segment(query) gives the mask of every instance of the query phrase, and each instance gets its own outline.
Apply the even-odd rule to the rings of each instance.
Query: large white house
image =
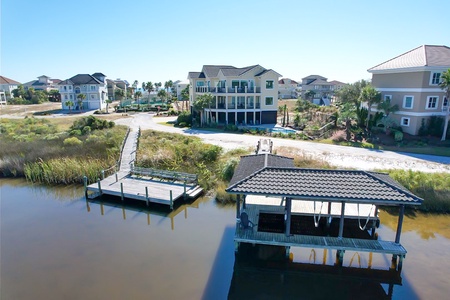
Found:
[[[79,74],[72,77],[59,83],[59,91],[61,95],[62,109],[69,109],[68,103],[72,102],[70,109],[74,108],[76,110],[95,110],[99,109],[101,110],[106,108],[106,101],[108,98],[108,94],[106,76],[101,73],[95,73],[91,75],[87,74]],[[82,94],[85,96],[81,104],[79,104],[80,99],[79,94]]]
[[[255,65],[241,68],[227,65],[204,65],[201,72],[188,72],[190,103],[191,108],[199,95],[210,93],[214,96],[214,100],[210,107],[205,109],[204,117],[212,117],[211,121],[223,124],[235,124],[239,125],[250,124],[275,124],[277,119],[278,95],[278,80],[281,75],[270,69],[266,69],[259,65]]]
[[[12,92],[13,90],[18,88],[18,86],[22,84],[21,83],[9,78],[2,76],[0,76],[0,99],[3,104],[6,104],[6,98],[8,98],[12,97]]]

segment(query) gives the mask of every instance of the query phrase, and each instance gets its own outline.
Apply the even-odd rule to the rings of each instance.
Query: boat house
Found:
[[[236,251],[238,251],[240,243],[280,246],[285,247],[287,256],[291,247],[303,247],[336,250],[336,263],[342,265],[343,257],[346,250],[379,253],[392,254],[397,268],[397,256],[399,271],[407,251],[400,243],[400,238],[405,205],[420,205],[423,200],[412,193],[391,178],[388,174],[355,170],[332,170],[296,168],[292,158],[266,153],[242,156],[229,186],[225,191],[237,195],[237,220],[235,236]],[[394,242],[379,240],[375,229],[379,226],[378,211],[379,206],[393,206],[399,209],[398,225]]]

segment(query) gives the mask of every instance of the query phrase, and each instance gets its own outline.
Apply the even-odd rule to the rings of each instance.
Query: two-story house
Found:
[[[6,99],[12,97],[12,92],[13,90],[18,88],[18,86],[22,84],[21,83],[12,79],[2,76],[0,76],[0,100],[2,104],[6,104]]]
[[[213,95],[214,100],[211,106],[205,109],[204,117],[212,116],[212,122],[226,124],[256,124],[275,124],[277,120],[278,98],[278,80],[281,75],[270,69],[266,69],[259,65],[255,65],[241,68],[225,65],[204,65],[201,72],[188,72],[190,103],[191,108],[199,95],[209,93]]]
[[[299,85],[297,81],[287,78],[283,78],[278,81],[279,97],[281,99],[294,99],[298,97],[298,95]]]
[[[93,110],[106,108],[106,101],[108,98],[107,84],[105,75],[101,73],[95,73],[91,75],[87,74],[79,74],[72,77],[59,83],[59,91],[61,95],[62,109],[69,109],[68,101],[71,101],[74,105],[70,108],[75,108],[75,110]],[[81,105],[78,103],[80,100],[79,94],[85,95]]]
[[[382,95],[382,99],[391,99],[392,105],[398,104],[400,110],[391,115],[394,120],[398,122],[404,132],[417,136],[422,123],[426,124],[427,120],[432,116],[445,116],[450,101],[445,97],[444,92],[439,86],[441,76],[444,71],[450,69],[450,48],[446,46],[423,45],[380,64],[369,69],[368,72],[372,74],[372,84]]]
[[[124,95],[126,95],[127,91],[127,88],[131,85],[125,80],[119,79],[115,79],[117,80],[106,79],[107,82],[107,86],[108,96],[110,100],[118,100],[116,96],[116,91],[118,90],[122,90],[124,91]]]
[[[341,88],[345,84],[336,80],[328,82],[328,79],[322,76],[318,75],[309,75],[309,76],[302,78],[301,91],[301,96],[303,99],[307,99],[316,104],[321,105],[329,105],[332,101],[335,91]]]
[[[181,94],[184,89],[189,85],[189,81],[187,80],[182,81],[178,80],[174,82],[173,81],[173,85],[172,89],[174,93],[176,93],[178,101],[182,99],[182,95]]]

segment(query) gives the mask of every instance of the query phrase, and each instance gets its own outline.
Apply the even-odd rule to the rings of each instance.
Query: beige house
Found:
[[[278,81],[279,97],[281,99],[296,99],[298,96],[299,87],[299,83],[297,81],[287,78],[283,78]]]
[[[215,97],[211,108],[206,108],[204,116],[209,116],[211,111],[212,121],[223,124],[251,125],[266,124],[275,124],[277,121],[278,97],[278,80],[281,75],[270,69],[266,69],[259,65],[255,65],[241,68],[225,65],[204,65],[201,72],[189,72],[188,76],[189,82],[189,88],[190,102],[191,108],[199,95],[210,93]]]
[[[27,89],[29,88],[33,88],[37,91],[46,91],[48,92],[52,90],[59,90],[58,84],[62,81],[59,79],[53,79],[45,75],[42,75],[38,77],[37,76],[38,80],[34,80],[23,84],[24,88]]]
[[[313,96],[310,100],[314,103],[320,105],[330,105],[333,100],[335,91],[340,89],[346,84],[339,81],[334,80],[329,82],[327,78],[319,75],[309,75],[309,76],[302,78],[301,91],[301,97],[304,99],[308,99],[309,92],[312,92]]]
[[[0,100],[1,98],[2,103],[6,104],[6,98],[12,97],[12,92],[13,90],[18,88],[19,85],[21,85],[21,83],[9,78],[2,76],[0,76],[0,91],[1,95]]]
[[[372,74],[372,84],[382,95],[382,99],[390,99],[393,105],[397,104],[400,109],[391,116],[402,128],[404,132],[417,136],[423,121],[426,124],[428,118],[432,116],[445,116],[449,102],[444,96],[444,92],[439,86],[441,74],[450,68],[450,48],[446,46],[423,45],[380,64],[369,69],[368,72]]]

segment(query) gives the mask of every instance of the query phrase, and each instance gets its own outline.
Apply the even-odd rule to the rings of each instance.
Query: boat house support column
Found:
[[[395,241],[396,244],[400,244],[400,239],[402,227],[403,220],[405,208],[405,205],[401,204],[399,210],[399,214],[397,228],[396,234]],[[394,267],[398,267],[396,269],[401,272],[403,260],[404,259],[404,255],[400,255],[399,260],[397,265],[397,255],[393,255],[392,260]]]
[[[291,209],[292,205],[291,203],[292,199],[288,197],[286,197],[286,228],[285,232],[286,236],[290,236],[291,216]]]
[[[339,230],[338,239],[342,239],[343,235],[344,224],[345,208],[345,203],[343,200],[341,203],[341,212]],[[346,250],[337,250],[336,255],[336,264],[340,266],[342,266],[343,262],[343,258],[345,251]]]

